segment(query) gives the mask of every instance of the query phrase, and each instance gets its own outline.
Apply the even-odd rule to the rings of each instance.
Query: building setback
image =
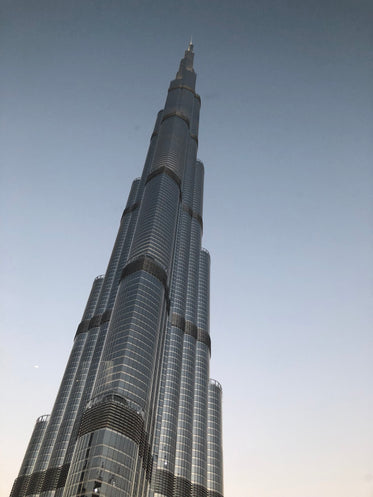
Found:
[[[11,491],[11,497],[70,497],[74,496],[133,497],[223,497],[221,402],[222,391],[219,383],[209,378],[210,345],[209,324],[209,282],[210,260],[208,252],[201,247],[204,167],[197,157],[200,98],[195,92],[196,76],[193,67],[193,46],[190,42],[175,79],[171,81],[165,106],[158,114],[141,178],[134,180],[105,275],[95,278],[51,415],[40,417],[37,421],[18,476]]]

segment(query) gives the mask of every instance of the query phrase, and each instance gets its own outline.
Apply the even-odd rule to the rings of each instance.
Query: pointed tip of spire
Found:
[[[193,51],[193,46],[192,35],[191,35],[187,51]]]

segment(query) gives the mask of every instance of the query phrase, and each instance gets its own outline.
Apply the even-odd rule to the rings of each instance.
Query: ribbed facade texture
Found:
[[[195,92],[196,76],[193,67],[193,47],[190,43],[175,79],[171,81],[164,109],[158,113],[142,175],[133,182],[106,273],[95,279],[81,322],[77,329],[72,350],[51,415],[41,417],[37,421],[18,476],[11,491],[11,497],[70,497],[74,496],[133,497],[223,497],[221,385],[208,377],[211,347],[209,331],[209,284],[210,256],[201,246],[204,167],[197,157],[200,98]]]

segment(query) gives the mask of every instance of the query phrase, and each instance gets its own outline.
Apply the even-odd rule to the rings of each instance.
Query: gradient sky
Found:
[[[373,3],[369,0],[247,0],[152,1],[108,0],[2,0],[0,20],[1,108],[1,363],[2,399],[0,444],[2,448],[0,495],[6,497],[16,476],[37,416],[50,412],[94,276],[104,273],[132,180],[141,173],[156,114],[164,103],[168,87],[192,33],[196,52],[197,90],[202,98],[198,157],[205,163],[204,245],[212,255],[211,325],[212,345],[211,373],[224,387],[225,497],[373,497],[372,280],[372,159]]]

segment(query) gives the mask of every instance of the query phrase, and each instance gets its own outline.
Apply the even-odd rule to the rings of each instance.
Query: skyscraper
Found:
[[[210,256],[201,246],[202,230],[203,165],[197,158],[200,98],[195,92],[196,76],[193,67],[193,46],[190,42],[175,78],[171,81],[165,106],[158,114],[141,178],[134,180],[105,275],[95,278],[51,415],[41,417],[37,421],[18,476],[13,486],[11,497],[63,497],[100,495],[106,497],[219,497],[223,496],[221,412],[221,386],[209,377],[210,346],[209,323],[209,280]]]

